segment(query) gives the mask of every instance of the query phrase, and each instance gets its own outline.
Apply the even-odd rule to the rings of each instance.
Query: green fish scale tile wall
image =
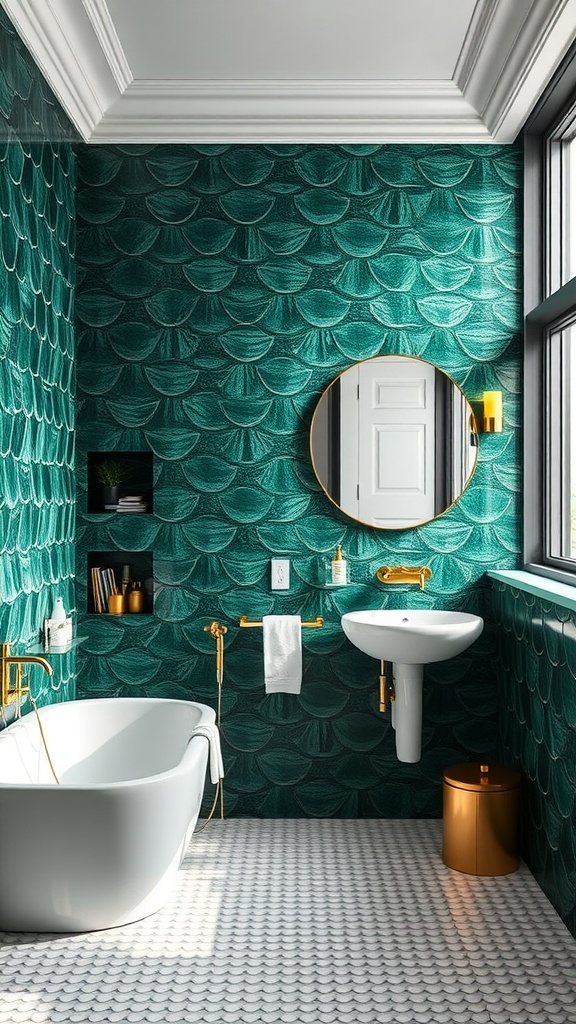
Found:
[[[131,146],[80,147],[78,206],[78,602],[86,609],[86,554],[93,551],[153,551],[156,586],[153,616],[86,616],[80,628],[89,638],[79,657],[81,696],[139,693],[216,701],[214,643],[203,627],[214,618],[227,625],[222,727],[228,813],[267,816],[437,816],[440,812],[442,767],[458,760],[494,755],[497,735],[489,596],[483,577],[486,566],[515,567],[520,545],[518,424],[521,381],[520,149],[514,147],[318,146]],[[382,353],[405,353],[434,362],[454,378],[472,400],[492,386],[505,392],[506,431],[481,440],[477,471],[463,499],[435,522],[415,530],[384,532],[361,526],[334,510],[315,481],[308,452],[308,431],[314,406],[328,382],[350,363]],[[466,655],[426,671],[423,758],[415,766],[397,762],[389,716],[377,712],[377,663],[352,648],[339,627],[340,614],[350,608],[388,606],[448,607],[480,612],[488,620],[484,635]],[[154,515],[87,514],[87,451],[148,449],[154,452]],[[301,695],[264,695],[261,632],[237,628],[241,614],[257,620],[269,612],[325,616],[324,629],[304,631],[304,677]],[[375,569],[386,562],[430,565],[432,578],[423,594],[413,588],[386,589],[374,580]],[[353,583],[343,590],[323,588],[324,566],[339,542],[348,557]],[[286,595],[270,592],[268,563],[274,555],[292,560],[292,587]]]
[[[534,875],[572,932],[576,932],[576,613],[501,583],[494,582],[494,606],[499,638],[498,653],[498,684],[500,689],[502,746],[508,761],[521,769],[524,775],[523,808],[523,854]]]
[[[57,594],[63,597],[67,610],[74,611],[75,533],[74,420],[74,334],[73,321],[76,159],[70,141],[76,135],[7,18],[0,10],[0,244],[2,279],[0,306],[0,520],[1,528],[0,639],[14,643],[13,651],[22,651],[31,640],[39,638],[39,629]],[[75,674],[74,654],[54,659],[54,675],[50,678],[39,669],[30,670],[30,683],[39,703],[73,697]]]

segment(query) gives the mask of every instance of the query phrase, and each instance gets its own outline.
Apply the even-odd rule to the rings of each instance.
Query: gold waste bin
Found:
[[[446,866],[471,875],[503,875],[515,871],[519,865],[519,801],[521,776],[518,771],[498,766],[474,763],[452,764],[443,774],[443,835],[442,858]]]

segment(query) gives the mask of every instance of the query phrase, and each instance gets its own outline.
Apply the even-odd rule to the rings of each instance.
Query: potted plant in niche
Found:
[[[108,508],[117,506],[120,495],[120,485],[126,477],[126,472],[124,467],[119,461],[113,460],[106,460],[96,465],[96,476],[98,480],[103,486],[102,495],[104,508]]]

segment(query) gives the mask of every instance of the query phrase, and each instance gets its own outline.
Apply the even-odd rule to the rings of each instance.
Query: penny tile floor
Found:
[[[42,1024],[98,1022],[132,1024],[448,1024],[576,1024],[576,943],[524,865],[515,873],[497,878],[472,877],[450,870],[441,861],[441,821],[360,820],[231,820],[211,822],[191,843],[169,903],[153,917],[117,929],[72,935],[0,933],[0,1024]]]

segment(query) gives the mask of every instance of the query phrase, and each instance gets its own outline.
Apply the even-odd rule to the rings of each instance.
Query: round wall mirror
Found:
[[[447,375],[432,364],[417,358],[391,355],[367,359],[352,366],[339,375],[323,393],[314,412],[310,434],[310,448],[314,471],[328,498],[343,512],[361,523],[383,529],[401,529],[423,524],[444,513],[461,495],[471,478],[477,459],[477,425],[473,410],[460,388]]]

